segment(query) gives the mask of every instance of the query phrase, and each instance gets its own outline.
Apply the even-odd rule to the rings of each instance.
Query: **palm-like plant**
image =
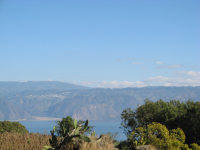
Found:
[[[70,144],[71,143],[78,139],[79,140],[81,139],[87,142],[91,141],[90,140],[87,136],[86,133],[90,133],[92,128],[91,126],[88,126],[88,120],[84,121],[78,121],[74,119],[70,118],[72,117],[66,116],[68,117],[64,118],[60,121],[58,121],[56,127],[55,125],[52,131],[51,130],[51,135],[52,137],[49,141],[51,145],[50,147],[48,146],[47,146],[43,149],[50,150],[58,150],[64,145]]]

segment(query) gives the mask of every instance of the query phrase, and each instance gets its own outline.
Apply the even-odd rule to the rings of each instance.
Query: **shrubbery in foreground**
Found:
[[[28,133],[28,131],[25,126],[24,126],[18,122],[3,121],[0,121],[0,133],[8,132],[23,133]]]
[[[113,141],[109,135],[102,135],[99,137],[95,136],[95,132],[93,131],[92,133],[92,128],[89,124],[88,120],[84,121],[78,121],[68,116],[67,117],[62,119],[62,120],[57,122],[57,124],[51,132],[51,137],[49,140],[51,146],[45,146],[43,150],[114,150],[115,148]]]
[[[133,110],[129,108],[124,110],[121,115],[122,122],[121,124],[123,129],[127,136],[138,127],[142,127],[152,123],[152,122],[156,122],[160,123],[164,125],[169,129],[172,130],[172,129],[181,128],[184,132],[186,136],[186,143],[189,144],[195,143],[200,144],[200,102],[186,101],[188,102],[181,102],[177,100],[172,100],[168,102],[162,100],[156,101],[158,102],[153,102],[149,100],[145,100],[145,104],[141,105],[137,109]]]
[[[18,150],[38,150],[43,147],[46,150],[112,150],[116,149],[115,146],[121,150],[140,150],[144,149],[159,150],[200,150],[199,142],[200,110],[200,102],[187,101],[185,104],[175,100],[168,102],[161,101],[153,102],[146,100],[144,105],[140,106],[134,111],[130,109],[123,110],[121,117],[122,119],[122,126],[127,136],[127,140],[119,142],[117,142],[108,135],[102,135],[99,137],[96,136],[94,131],[92,132],[92,128],[87,121],[78,121],[68,116],[57,122],[57,124],[51,132],[51,136],[45,135],[28,133],[25,127],[19,123],[6,121],[0,122],[0,150],[9,150],[13,149]]]
[[[144,127],[139,127],[130,134],[126,143],[126,149],[136,149],[142,145],[153,145],[156,149],[161,150],[191,150],[186,143],[185,145],[185,135],[183,131],[179,128],[171,130],[168,130],[165,125],[159,124],[161,123],[154,123],[148,125]],[[123,148],[123,144],[121,147]]]

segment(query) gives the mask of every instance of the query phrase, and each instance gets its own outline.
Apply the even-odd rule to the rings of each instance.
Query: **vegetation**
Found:
[[[49,141],[51,145],[51,147],[47,147],[45,148],[49,150],[53,149],[56,150],[63,149],[64,146],[66,148],[73,147],[73,149],[78,149],[78,146],[80,145],[73,144],[81,141],[79,140],[85,140],[83,141],[89,142],[90,140],[85,134],[90,132],[92,127],[90,126],[88,126],[88,120],[86,121],[78,121],[68,116],[67,117],[62,119],[62,120],[57,122],[57,126],[55,126],[51,133],[52,138]]]
[[[141,127],[137,127],[134,131],[131,132],[126,141],[121,142],[118,146],[119,149],[126,150],[133,150],[140,149],[140,147],[148,146],[152,148],[148,149],[159,150],[200,150],[200,146],[198,144],[194,143],[190,145],[191,149],[185,142],[185,135],[182,129],[179,128],[171,130],[168,130],[165,125],[161,125],[163,124],[152,122],[154,123],[149,124],[146,126]]]
[[[200,143],[200,102],[194,102],[190,100],[184,103],[176,100],[172,100],[168,102],[162,100],[156,101],[158,102],[153,102],[149,100],[145,100],[145,103],[137,108],[134,112],[133,110],[129,108],[124,110],[121,115],[122,120],[121,125],[124,130],[124,132],[127,136],[127,140],[120,143],[119,148],[128,149],[134,149],[141,145],[149,145],[149,144],[154,146],[158,149],[166,149],[189,150],[190,148],[195,149],[200,149],[199,145]]]
[[[90,138],[90,142],[82,142],[79,147],[79,150],[116,150],[115,146],[113,142],[113,141],[109,135],[101,135],[100,137],[92,136],[88,137]]]
[[[74,119],[73,120],[70,116],[66,116],[68,117],[62,119],[62,120],[57,122],[57,124],[51,132],[51,137],[49,140],[51,146],[44,146],[44,150],[86,150],[90,149],[95,150],[114,150],[115,148],[111,136],[107,135],[102,135],[98,138],[99,137],[95,136],[95,131],[91,132],[92,127],[88,125],[88,120],[86,121],[78,121]]]
[[[139,127],[131,133],[128,139],[129,143],[133,142],[130,144],[130,148],[135,149],[142,145],[152,145],[161,150],[180,150],[185,149],[189,150],[188,146],[185,143],[185,135],[183,131],[180,128],[171,130],[170,131],[163,125],[159,123],[154,123],[150,124],[145,127]]]
[[[191,146],[192,150],[200,150],[200,146],[198,144],[195,143],[191,144]]]
[[[144,104],[140,106],[135,110],[129,108],[124,110],[121,115],[122,120],[121,124],[127,137],[126,141],[116,141],[113,134],[102,135],[98,137],[89,125],[88,120],[84,121],[78,121],[68,116],[57,122],[57,124],[51,132],[51,135],[33,134],[28,132],[24,126],[17,122],[4,121],[0,122],[0,150],[9,150],[13,149],[18,150],[35,150],[39,149],[48,150],[89,150],[87,149],[96,150],[140,150],[144,149],[159,150],[200,150],[199,141],[200,143],[200,102],[188,101],[184,103],[176,100],[172,100],[168,102],[161,100],[154,102],[146,99]]]
[[[23,125],[18,122],[3,121],[0,121],[0,133],[9,132],[24,133],[28,133],[28,130]]]
[[[141,127],[146,126],[151,123],[153,122],[157,122],[162,124],[166,126],[167,128],[171,130],[172,129],[181,128],[184,132],[186,136],[186,143],[189,144],[196,143],[200,144],[200,102],[198,102],[188,101],[184,103],[176,100],[174,100],[167,102],[160,100],[156,102],[153,102],[149,100],[145,100],[145,104],[140,106],[134,111],[129,108],[123,111],[121,115],[122,122],[121,124],[123,129],[127,136],[129,136],[137,127]]]
[[[48,139],[49,141],[50,136],[48,135],[39,134],[27,133],[21,134],[21,133],[5,132],[0,134],[0,150],[42,150],[42,148],[46,145],[50,145]]]

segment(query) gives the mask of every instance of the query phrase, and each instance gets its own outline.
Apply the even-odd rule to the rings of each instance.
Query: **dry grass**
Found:
[[[92,142],[87,143],[89,142],[84,142],[80,144],[80,150],[116,150],[116,148],[114,146],[112,139],[107,135],[103,135],[99,138],[94,137],[90,137],[91,141]]]
[[[150,145],[141,145],[143,146],[139,146],[136,150],[157,150],[154,146]]]
[[[102,136],[98,138],[99,137],[91,136],[90,139],[92,141],[88,142],[84,142],[83,140],[75,140],[71,143],[66,145],[63,145],[60,150],[116,150],[116,148],[115,148],[112,140],[109,135],[102,135]]]
[[[49,140],[50,136],[48,135],[37,134],[29,133],[24,134],[14,133],[3,133],[1,134],[0,135],[0,150],[42,150],[45,145],[49,145]]]
[[[49,143],[49,139],[52,136],[39,134],[29,133],[24,134],[14,133],[2,133],[4,134],[0,134],[0,150],[41,150],[43,149],[45,145],[50,145]],[[63,150],[72,150],[76,149],[81,150],[116,150],[113,143],[111,139],[108,135],[102,135],[102,136],[98,138],[93,136],[94,137],[90,137],[91,141],[92,142],[86,142],[78,140],[77,142],[68,144],[69,145],[65,145],[60,149]]]

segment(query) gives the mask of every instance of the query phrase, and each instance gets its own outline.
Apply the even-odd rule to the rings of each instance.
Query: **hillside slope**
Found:
[[[35,83],[31,83],[32,87],[30,88],[27,87],[15,90],[11,90],[5,93],[2,91],[9,90],[5,88],[5,86],[10,87],[8,85],[4,85],[0,84],[0,120],[17,119],[35,119],[35,117],[55,117],[59,118],[64,117],[68,115],[72,116],[78,119],[103,120],[116,120],[120,119],[120,115],[123,109],[130,107],[135,108],[139,105],[143,104],[145,98],[155,101],[161,99],[168,101],[168,100],[175,99],[183,101],[190,99],[196,101],[200,101],[200,87],[153,87],[135,88],[113,89],[102,89],[98,88],[96,89],[81,87],[73,88],[77,86],[71,86],[71,88],[65,89],[66,87],[61,88],[56,86],[51,86],[52,83],[43,83],[40,87],[39,84],[36,87]]]

